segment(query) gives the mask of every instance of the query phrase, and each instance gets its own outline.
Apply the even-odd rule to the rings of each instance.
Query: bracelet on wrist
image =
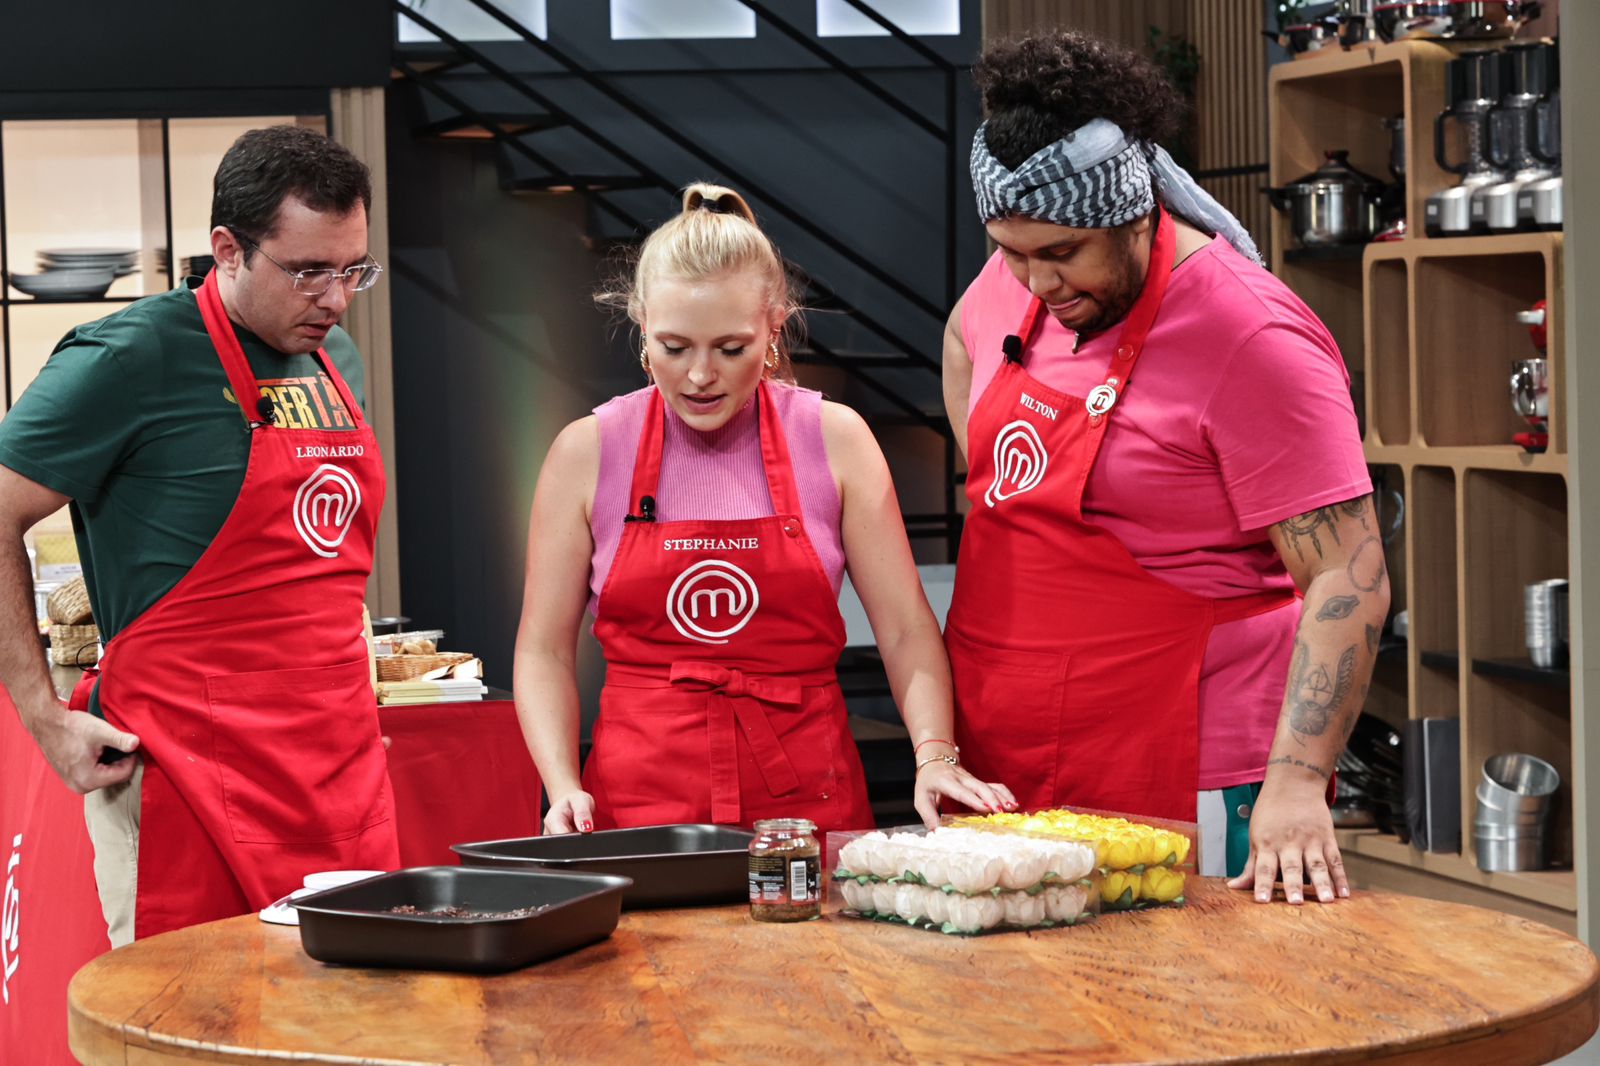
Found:
[[[930,738],[922,741],[914,746],[914,755],[920,751],[922,747],[932,744],[946,744],[957,754],[959,754],[959,748],[953,741],[940,738]]]
[[[914,773],[920,773],[921,769],[930,764],[936,762],[944,762],[953,767],[959,766],[959,759],[954,755],[938,754],[927,757],[916,762]]]

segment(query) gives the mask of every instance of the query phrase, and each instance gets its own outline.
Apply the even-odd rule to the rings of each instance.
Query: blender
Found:
[[[1552,176],[1527,183],[1520,188],[1517,197],[1519,223],[1523,229],[1558,230],[1562,228],[1563,214],[1562,202],[1563,180],[1560,172],[1561,150],[1560,89],[1557,85],[1536,109],[1536,130],[1533,149],[1534,156],[1553,168]]]
[[[1501,53],[1493,50],[1470,50],[1462,53],[1447,64],[1446,107],[1435,119],[1435,158],[1442,169],[1462,176],[1459,184],[1430,196],[1425,203],[1424,218],[1425,232],[1430,236],[1457,236],[1471,233],[1473,194],[1478,188],[1506,181],[1507,175],[1488,158],[1488,115],[1501,96]],[[1459,130],[1464,155],[1459,163],[1448,159],[1447,142],[1452,124]]]
[[[1507,83],[1505,94],[1489,114],[1488,160],[1507,173],[1504,180],[1474,188],[1471,201],[1471,220],[1474,231],[1506,232],[1519,228],[1518,193],[1526,186],[1555,176],[1555,169],[1535,154],[1539,107],[1549,95],[1557,73],[1556,50],[1552,44],[1540,41],[1508,45],[1502,54]]]

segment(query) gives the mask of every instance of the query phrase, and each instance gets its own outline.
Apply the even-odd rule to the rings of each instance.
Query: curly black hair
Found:
[[[1004,165],[1013,169],[1038,151],[1095,118],[1108,118],[1132,137],[1158,143],[1168,141],[1179,131],[1189,104],[1155,64],[1140,54],[1076,31],[1046,31],[998,41],[987,46],[973,67],[973,77],[982,96],[988,123],[985,140],[991,153]]]

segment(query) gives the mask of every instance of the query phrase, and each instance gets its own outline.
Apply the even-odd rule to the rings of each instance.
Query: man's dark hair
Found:
[[[989,151],[1006,167],[1015,168],[1041,149],[1098,117],[1117,123],[1130,137],[1155,142],[1167,141],[1179,128],[1188,104],[1155,63],[1134,52],[1079,32],[1057,31],[1020,36],[994,43],[985,49],[972,70],[988,121],[985,138]]]
[[[225,154],[215,174],[211,225],[228,227],[257,243],[270,238],[275,231],[279,209],[285,198],[292,195],[313,210],[345,216],[359,204],[370,212],[372,194],[369,170],[346,148],[313,129],[301,126],[280,125],[250,130],[238,138]],[[254,249],[244,246],[246,261]]]

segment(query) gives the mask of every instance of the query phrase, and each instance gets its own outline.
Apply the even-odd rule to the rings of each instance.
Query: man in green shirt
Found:
[[[140,782],[147,758],[182,764],[147,741],[139,758],[118,757],[140,748],[140,737],[105,720],[99,703],[105,677],[89,699],[90,714],[71,712],[57,699],[36,637],[31,577],[22,538],[33,523],[69,503],[96,624],[108,643],[158,606],[181,598],[174,593],[226,527],[232,552],[251,545],[248,516],[231,517],[250,477],[259,486],[261,427],[289,447],[281,453],[360,454],[364,448],[326,443],[346,433],[353,442],[370,436],[359,409],[363,375],[358,351],[337,323],[353,294],[373,284],[381,270],[366,253],[366,213],[372,195],[366,168],[344,148],[303,127],[283,126],[248,132],[229,150],[217,172],[212,215],[216,269],[204,294],[198,278],[70,332],[0,425],[0,678],[46,758],[68,786],[86,795],[103,906],[115,945],[133,938],[133,883],[112,870],[137,866]],[[354,604],[358,631],[362,549],[348,552],[343,571],[319,574],[311,564],[338,557],[349,521],[337,536],[305,529],[307,599],[314,602],[337,582],[341,605]],[[230,376],[215,320],[208,327],[200,307],[209,295],[249,364]],[[234,864],[233,840],[217,843],[218,869]],[[250,877],[241,874],[233,910],[252,895]],[[219,610],[218,647],[228,646],[228,610]],[[365,493],[370,507],[382,498],[381,472]],[[323,480],[310,507],[334,507]],[[234,383],[252,376],[256,394],[240,399]],[[113,853],[118,835],[133,840],[131,857]],[[211,662],[197,678],[226,674],[228,665]],[[190,658],[190,648],[172,647],[173,659]],[[284,463],[290,489],[301,475]],[[118,721],[134,713],[112,703]],[[127,675],[143,669],[125,662],[117,667]],[[211,801],[183,795],[197,809]]]

